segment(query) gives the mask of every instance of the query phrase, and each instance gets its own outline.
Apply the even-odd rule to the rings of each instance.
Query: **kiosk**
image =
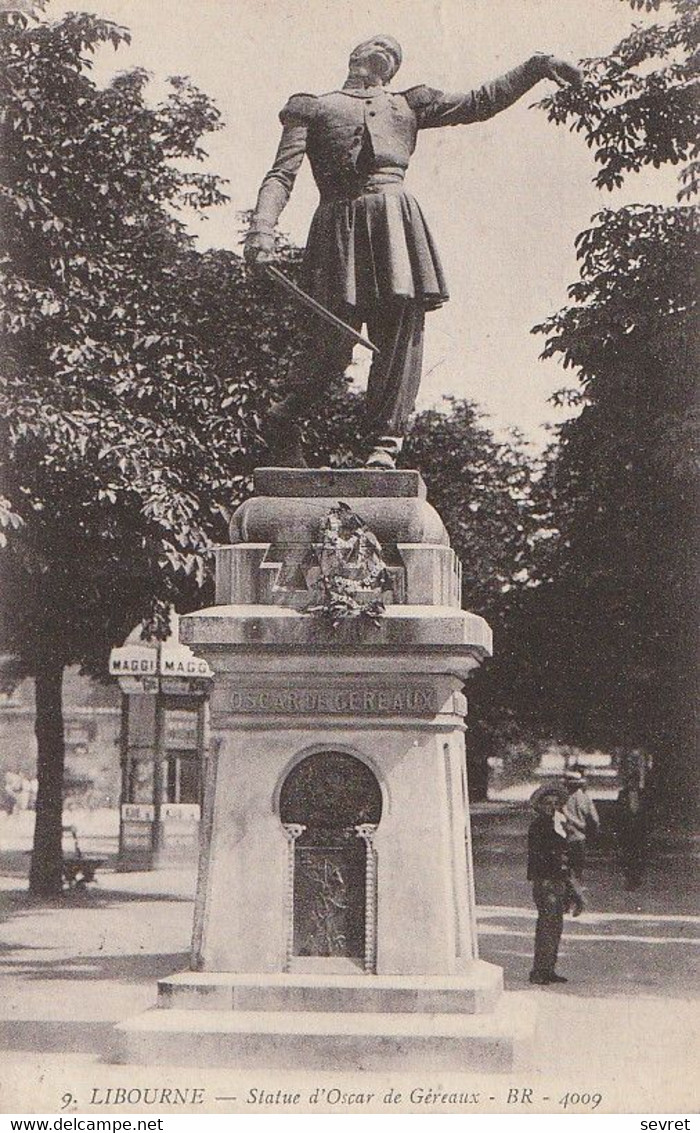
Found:
[[[121,749],[122,778],[118,870],[122,872],[153,869],[162,864],[196,861],[202,789],[208,741],[208,701],[212,672],[207,662],[196,657],[189,648],[178,643],[179,616],[171,614],[171,634],[165,642],[143,642],[138,626],[123,645],[110,653],[110,675],[117,677],[122,694]]]

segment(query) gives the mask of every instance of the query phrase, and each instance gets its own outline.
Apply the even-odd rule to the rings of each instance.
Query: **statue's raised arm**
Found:
[[[403,92],[416,114],[418,129],[423,129],[468,124],[489,119],[509,107],[530,90],[542,79],[552,79],[559,83],[580,83],[581,73],[578,68],[551,55],[537,53],[523,63],[497,78],[464,93],[447,93],[428,86],[419,86]]]
[[[280,112],[283,132],[273,165],[262,182],[245,245],[245,258],[253,266],[274,259],[274,228],[292,190],[304,157],[308,156],[321,199],[307,240],[302,285],[316,301],[354,328],[366,324],[369,336],[379,349],[368,378],[367,429],[373,447],[366,467],[393,468],[419,388],[422,367],[424,312],[442,305],[449,296],[437,249],[419,206],[403,183],[419,130],[479,122],[503,111],[545,77],[561,83],[580,82],[579,69],[550,55],[537,54],[502,76],[466,93],[452,94],[422,85],[397,93],[387,88],[402,62],[401,46],[390,36],[378,35],[355,48],[350,57],[347,79],[341,88],[321,95],[294,94]],[[318,349],[291,378],[289,394],[270,411],[267,436],[275,463],[303,464],[301,422],[322,398],[331,378],[350,364],[353,342],[348,335],[319,323]]]

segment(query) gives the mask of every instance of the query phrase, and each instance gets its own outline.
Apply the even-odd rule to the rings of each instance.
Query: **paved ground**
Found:
[[[509,996],[537,1004],[538,1020],[531,1070],[510,1077],[508,1086],[533,1086],[539,1109],[556,1109],[565,1093],[603,1093],[600,1109],[610,1112],[693,1112],[693,1075],[697,1060],[697,963],[700,921],[696,889],[697,866],[687,848],[657,855],[640,890],[627,894],[608,854],[599,854],[591,863],[587,879],[589,909],[577,920],[567,919],[560,968],[571,980],[562,987],[532,988],[527,983],[535,919],[525,873],[524,834],[528,815],[521,806],[483,806],[474,815],[474,849],[482,958],[503,966]],[[0,1103],[5,1112],[57,1110],[64,1092],[76,1092],[81,1113],[95,1089],[132,1082],[177,1082],[183,1075],[107,1066],[113,1024],[152,1005],[155,979],[185,967],[192,919],[193,868],[133,874],[114,873],[113,858],[87,893],[70,893],[54,901],[34,901],[26,892],[30,816],[1,816],[0,861],[0,970],[3,986],[0,1013]],[[78,816],[83,850],[108,858],[115,851],[114,828],[94,818],[92,827]],[[470,1076],[469,1083],[483,1085],[499,1113],[505,1108],[506,1083]],[[193,1077],[216,1088],[216,1073],[199,1071]]]

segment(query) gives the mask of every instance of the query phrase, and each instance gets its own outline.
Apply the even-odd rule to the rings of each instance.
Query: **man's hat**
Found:
[[[553,796],[558,804],[566,803],[567,797],[566,791],[558,784],[546,784],[536,789],[530,798],[529,803],[536,810],[543,799],[549,796]]]

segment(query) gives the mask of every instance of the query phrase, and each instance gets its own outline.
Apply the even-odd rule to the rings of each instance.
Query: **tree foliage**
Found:
[[[8,547],[3,561],[12,600],[5,602],[4,646],[19,649],[30,666],[33,647],[63,660],[103,671],[106,648],[147,612],[158,622],[170,603],[192,601],[205,580],[202,551],[225,535],[225,516],[244,492],[253,466],[265,456],[258,421],[306,339],[295,313],[266,280],[252,277],[233,252],[198,252],[180,214],[203,210],[224,200],[222,181],[196,169],[203,134],[221,126],[217,108],[185,78],[173,78],[169,95],[154,107],[147,103],[147,75],[141,70],[119,75],[103,90],[90,79],[90,56],[109,43],[116,48],[129,39],[126,30],[88,15],[71,15],[56,24],[32,24],[18,13],[8,13],[0,26],[3,166],[0,193],[2,227],[4,504],[0,517]],[[280,254],[293,274],[300,252],[281,242]]]
[[[109,21],[71,14],[59,23],[30,25],[25,17],[8,12],[1,25],[3,163],[1,193],[5,467],[5,492],[19,527],[10,542],[7,569],[23,600],[9,606],[8,630],[18,614],[17,636],[25,656],[46,652],[65,661],[87,661],[108,590],[115,617],[132,619],[161,567],[169,566],[171,589],[177,572],[197,569],[193,554],[205,541],[206,529],[188,485],[190,465],[208,464],[207,452],[192,445],[182,410],[194,408],[200,386],[207,387],[206,359],[177,319],[178,262],[191,245],[174,211],[185,206],[203,208],[221,199],[221,184],[210,175],[178,169],[176,160],[202,158],[198,137],[219,124],[216,108],[185,79],[172,80],[169,97],[153,109],[145,104],[146,73],[121,74],[104,90],[89,78],[89,56],[107,42],[118,48],[129,34]],[[39,577],[44,598],[34,619],[30,591]]]
[[[74,13],[55,23],[35,22],[15,10],[0,14],[0,141],[4,157],[0,178],[0,287],[2,291],[2,535],[2,648],[14,656],[13,677],[26,672],[37,677],[37,695],[50,697],[50,708],[38,703],[39,790],[35,889],[54,892],[60,885],[61,774],[60,675],[64,665],[76,663],[103,675],[109,650],[143,617],[162,635],[170,604],[182,610],[202,602],[207,547],[226,538],[226,518],[263,450],[258,418],[293,353],[304,345],[288,308],[265,282],[251,278],[233,253],[198,253],[182,219],[224,200],[222,181],[201,169],[203,135],[221,125],[215,105],[186,78],[173,78],[166,98],[151,106],[145,71],[122,73],[102,89],[89,75],[94,53],[128,42],[128,32],[109,21]],[[299,253],[282,249],[293,270]]]
[[[442,409],[431,409],[418,414],[414,420],[406,446],[405,461],[409,467],[419,468],[427,483],[430,501],[437,509],[449,533],[452,545],[462,564],[464,605],[492,620],[500,620],[514,590],[526,583],[530,576],[537,521],[532,498],[532,483],[535,464],[517,435],[508,440],[498,440],[489,428],[479,408],[471,401],[446,398]]]
[[[557,395],[582,411],[563,426],[545,479],[556,537],[543,544],[539,573],[542,584],[533,625],[547,692],[541,706],[561,738],[619,748],[641,747],[656,757],[657,802],[669,820],[686,816],[693,805],[692,775],[696,738],[693,710],[697,689],[697,653],[692,613],[697,607],[697,420],[696,401],[698,237],[696,194],[697,85],[700,8],[683,0],[669,0],[670,21],[637,28],[604,59],[589,61],[583,89],[561,91],[544,103],[553,122],[567,122],[585,134],[599,164],[598,185],[612,188],[643,167],[684,161],[678,205],[638,204],[600,212],[576,242],[581,278],[569,289],[570,305],[534,329],[548,336],[544,352],[577,372],[578,388]],[[648,11],[665,5],[636,3]]]
[[[698,125],[698,77],[700,69],[700,11],[695,0],[631,0],[632,7],[650,12],[662,9],[672,12],[670,21],[644,26],[637,25],[607,56],[584,60],[584,83],[561,88],[540,103],[555,124],[568,124],[572,130],[583,133],[600,167],[595,179],[598,186],[610,189],[620,186],[628,174],[649,166],[658,168],[667,163],[677,164],[697,155]],[[684,172],[689,189],[698,174],[695,162]]]
[[[540,722],[531,720],[529,692],[522,667],[534,664],[524,645],[530,626],[518,616],[534,582],[533,574],[544,516],[536,487],[540,466],[517,434],[501,441],[493,434],[480,410],[470,401],[446,399],[443,409],[426,411],[417,415],[406,448],[406,463],[419,468],[426,480],[430,500],[445,523],[453,547],[462,564],[462,606],[485,617],[494,631],[494,656],[469,678],[468,694],[470,702],[468,752],[471,798],[486,798],[488,759],[525,735],[530,740]]]

